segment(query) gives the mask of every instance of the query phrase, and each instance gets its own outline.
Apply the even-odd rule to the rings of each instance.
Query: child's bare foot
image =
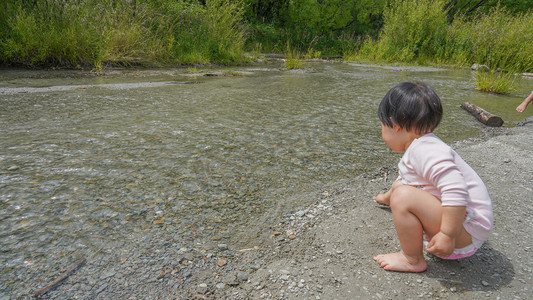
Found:
[[[389,206],[390,206],[390,199],[386,194],[380,193],[378,195],[373,198],[376,202],[382,205]]]
[[[396,252],[398,253],[393,253],[377,255],[373,259],[377,262],[386,270],[390,271],[413,272],[422,272],[427,269],[427,265],[425,260],[423,256],[418,258],[414,258],[406,256],[403,252]]]

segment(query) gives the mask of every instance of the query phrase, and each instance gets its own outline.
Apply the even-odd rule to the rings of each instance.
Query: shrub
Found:
[[[0,6],[0,64],[21,64],[29,66],[40,66],[77,67],[86,66],[101,67],[103,62],[115,64],[143,64],[196,63],[219,62],[225,63],[244,59],[243,51],[245,32],[240,26],[242,19],[243,5],[242,1],[219,0],[207,0],[204,5],[196,1],[176,0],[139,0],[133,1],[123,0],[32,1],[5,0]]]
[[[488,65],[492,69],[500,68],[506,70],[528,72],[533,71],[533,18],[533,13],[513,15],[498,5],[487,14],[482,14],[471,21],[461,17],[456,19],[449,28],[447,43],[447,51],[446,55],[440,54],[441,59],[448,60],[453,63],[461,64],[470,63],[476,63]]]
[[[422,58],[433,57],[438,46],[441,40],[445,37],[447,25],[447,15],[444,9],[445,1],[441,0],[436,1],[426,0],[408,0],[402,1],[398,0],[392,2],[390,6],[385,9],[383,16],[384,24],[377,40],[370,38],[365,41],[358,52],[357,57],[368,60],[382,60],[388,62],[394,61],[411,62]]]

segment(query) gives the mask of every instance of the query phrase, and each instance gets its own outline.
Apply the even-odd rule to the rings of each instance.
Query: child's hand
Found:
[[[378,195],[373,198],[376,202],[382,205],[389,206],[390,206],[390,197],[387,197],[387,195],[382,193],[379,193]]]
[[[451,255],[455,249],[455,239],[441,232],[440,232],[431,238],[431,240],[426,248],[428,252],[441,257],[447,257]]]

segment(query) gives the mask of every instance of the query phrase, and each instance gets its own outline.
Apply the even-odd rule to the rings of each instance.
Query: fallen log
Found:
[[[461,108],[465,109],[467,111],[475,117],[482,123],[488,126],[493,127],[498,127],[502,126],[504,122],[502,118],[491,113],[486,111],[486,110],[468,102],[464,102],[466,103],[461,104]]]

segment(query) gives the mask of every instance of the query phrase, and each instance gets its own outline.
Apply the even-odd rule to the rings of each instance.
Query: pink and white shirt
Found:
[[[411,143],[398,164],[399,172],[399,177],[402,183],[420,188],[430,193],[441,200],[443,206],[466,206],[467,215],[463,224],[467,232],[480,241],[487,241],[493,224],[493,214],[491,201],[486,187],[481,179],[475,171],[449,146],[432,133],[428,133],[416,139]]]

